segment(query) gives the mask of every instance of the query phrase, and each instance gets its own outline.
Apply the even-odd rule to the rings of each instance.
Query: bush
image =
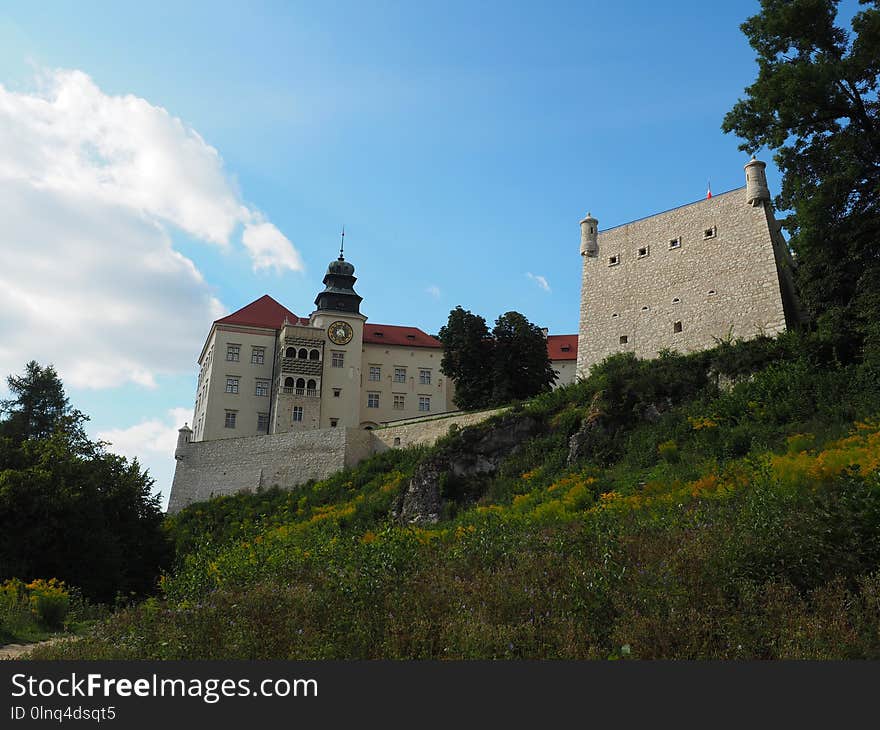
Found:
[[[39,624],[48,629],[62,629],[70,607],[70,594],[64,583],[53,578],[47,581],[42,579],[37,579],[26,585],[31,609]]]

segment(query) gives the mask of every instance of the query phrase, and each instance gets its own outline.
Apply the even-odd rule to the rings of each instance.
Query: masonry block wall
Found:
[[[346,467],[352,467],[371,455],[380,451],[420,444],[430,445],[447,433],[453,424],[463,427],[485,420],[503,409],[475,413],[459,414],[427,421],[417,421],[373,431],[355,428],[330,428],[200,442],[179,442],[176,453],[177,463],[167,512],[175,513],[192,503],[243,491],[275,486],[291,489],[312,479],[323,479]]]
[[[683,353],[714,347],[718,338],[735,337],[750,338],[762,333],[772,336],[786,329],[786,320],[777,261],[787,258],[787,250],[776,252],[773,247],[786,247],[772,214],[769,201],[751,205],[743,188],[600,232],[595,245],[582,256],[583,263],[578,348],[578,376],[587,377],[590,367],[616,352],[632,352],[643,358],[655,357],[665,348]]]

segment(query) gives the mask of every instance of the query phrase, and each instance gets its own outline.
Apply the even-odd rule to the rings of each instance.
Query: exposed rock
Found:
[[[497,423],[488,428],[479,427],[463,429],[454,441],[446,445],[440,453],[426,460],[419,465],[392,511],[392,517],[401,524],[419,525],[436,523],[441,519],[443,504],[441,485],[443,476],[449,474],[459,479],[491,474],[495,472],[505,458],[515,451],[518,446],[536,434],[540,428],[540,423],[531,416],[508,414]]]
[[[601,422],[602,413],[600,408],[601,392],[597,392],[594,396],[586,415],[582,420],[578,431],[569,438],[569,453],[566,462],[571,465],[581,460],[587,454],[587,446],[592,435],[602,427]]]

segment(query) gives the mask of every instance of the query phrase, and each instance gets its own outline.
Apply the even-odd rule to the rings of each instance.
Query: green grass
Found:
[[[715,350],[685,357],[669,354],[649,363],[621,355],[606,362],[587,380],[539,397],[485,423],[444,438],[435,447],[389,451],[348,470],[290,492],[271,490],[194,505],[167,521],[177,548],[177,568],[163,579],[163,595],[117,612],[74,644],[38,649],[39,658],[805,658],[880,658],[880,432],[880,385],[868,366],[838,363],[810,338],[792,332],[778,339],[722,344]],[[439,524],[417,528],[394,524],[388,512],[417,466],[429,457],[465,455],[478,434],[520,418],[535,419],[540,431],[505,458],[495,473],[457,483],[446,477],[446,516]],[[586,422],[593,423],[580,458],[569,464],[570,437]],[[718,374],[737,382],[719,389]]]

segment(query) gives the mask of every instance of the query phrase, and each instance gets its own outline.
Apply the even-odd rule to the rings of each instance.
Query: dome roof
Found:
[[[329,264],[327,272],[328,274],[332,274],[348,276],[352,276],[354,272],[354,266],[350,263],[345,261],[341,254],[340,257]]]

